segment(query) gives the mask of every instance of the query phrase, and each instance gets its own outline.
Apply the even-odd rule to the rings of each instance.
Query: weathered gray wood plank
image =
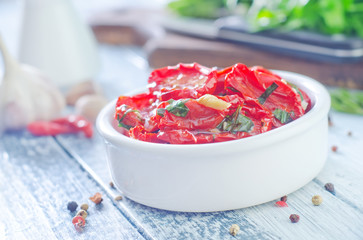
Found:
[[[232,238],[228,233],[229,226],[234,223],[239,224],[242,229],[237,239],[344,239],[359,239],[363,237],[362,209],[360,204],[363,194],[361,187],[363,176],[362,162],[357,159],[346,160],[346,155],[360,157],[361,148],[357,148],[362,141],[362,132],[357,127],[357,132],[353,131],[352,143],[345,145],[344,141],[346,134],[346,130],[338,131],[334,130],[344,128],[345,122],[336,122],[334,129],[330,129],[330,144],[333,144],[335,138],[342,139],[342,148],[336,153],[330,152],[325,166],[318,177],[301,189],[288,196],[289,208],[278,208],[271,202],[249,208],[232,211],[213,213],[177,213],[155,209],[141,205],[125,198],[123,204],[152,235],[157,236],[161,239],[178,239],[182,238],[195,239],[225,239]],[[86,142],[74,136],[60,136],[58,138],[61,144],[83,159],[105,183],[111,181],[106,164],[106,157],[101,138],[97,136],[91,141]],[[339,119],[341,117],[349,122],[349,127],[354,127],[363,122],[363,118],[345,114],[333,113],[333,118]],[[311,197],[317,194],[321,195],[325,201],[318,208],[311,203]],[[335,183],[337,192],[335,196],[325,190],[323,185],[327,182]],[[288,216],[294,212],[300,215],[301,219],[298,224],[291,224]],[[343,176],[348,177],[348,181],[344,180]]]
[[[144,239],[137,230],[128,221],[113,204],[113,202],[93,180],[88,173],[82,170],[77,163],[66,155],[53,138],[42,137],[36,138],[25,132],[9,133],[1,137],[0,146],[0,239],[103,239],[107,238],[124,239]],[[73,215],[67,209],[67,203],[73,199],[79,204],[88,203],[90,207],[88,213],[86,229],[80,233],[75,230],[71,222]],[[95,206],[88,198],[96,192],[102,192],[104,201],[101,205]]]

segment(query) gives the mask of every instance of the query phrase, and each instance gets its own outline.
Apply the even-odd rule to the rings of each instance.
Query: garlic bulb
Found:
[[[19,129],[24,127],[29,123],[36,120],[49,120],[58,116],[65,106],[65,99],[61,92],[38,70],[32,67],[18,64],[9,54],[0,36],[0,48],[4,60],[5,70],[4,76],[0,88],[0,115],[2,127],[4,129]]]

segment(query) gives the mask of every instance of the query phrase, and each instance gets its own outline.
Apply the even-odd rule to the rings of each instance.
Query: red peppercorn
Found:
[[[102,196],[101,194],[97,192],[94,196],[90,197],[89,199],[95,203],[95,204],[99,204],[103,201]]]
[[[288,207],[287,203],[284,201],[277,201],[275,204],[276,206],[281,207]]]
[[[287,202],[287,196],[286,195],[282,197],[279,199],[284,202]]]
[[[291,214],[289,218],[292,223],[297,223],[298,222],[300,218],[299,215],[295,214]]]
[[[85,219],[81,216],[78,215],[76,216],[72,219],[72,222],[77,230],[85,226]]]
[[[331,149],[333,152],[337,152],[338,147],[334,145],[334,146],[331,147]]]

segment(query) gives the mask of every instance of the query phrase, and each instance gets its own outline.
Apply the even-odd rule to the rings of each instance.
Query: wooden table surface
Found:
[[[327,160],[323,169],[315,179],[302,188],[288,195],[288,208],[279,208],[274,205],[275,201],[248,208],[222,212],[204,213],[185,213],[160,210],[141,205],[126,198],[121,201],[113,201],[114,197],[122,193],[109,187],[110,178],[103,141],[98,134],[89,140],[80,135],[65,135],[54,137],[34,137],[28,131],[9,132],[0,137],[0,239],[160,239],[363,239],[363,117],[330,111],[333,124],[329,130],[329,151]],[[138,87],[144,86],[150,70],[144,52],[138,47],[99,45],[99,51],[101,56],[102,70],[96,80],[103,88],[109,100]],[[90,206],[88,211],[87,224],[82,232],[76,231],[71,223],[73,215],[67,209],[68,201],[76,201],[79,205],[87,202]],[[96,206],[88,198],[98,191],[103,195],[103,203]],[[228,231],[231,224],[238,224],[241,229],[237,236],[231,236]],[[321,195],[324,202],[319,206],[314,206],[311,201],[312,195]],[[324,189],[324,185],[329,182],[335,184],[335,196]],[[289,217],[292,213],[300,214],[300,221],[294,224],[290,222]],[[2,5],[0,0],[0,18],[6,15],[1,9]],[[338,147],[336,153],[330,149],[333,145]],[[0,30],[6,28],[0,22]],[[6,34],[5,39],[11,38]]]

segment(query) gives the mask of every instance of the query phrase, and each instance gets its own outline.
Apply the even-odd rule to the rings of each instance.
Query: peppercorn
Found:
[[[326,190],[335,195],[335,191],[334,186],[332,183],[326,183],[324,186]]]
[[[120,195],[116,196],[114,199],[115,201],[119,201],[123,199],[124,198]]]
[[[72,202],[68,202],[67,207],[68,210],[72,212],[73,212],[77,209],[78,205],[75,201],[70,201]]]
[[[84,219],[86,219],[87,215],[88,215],[86,211],[82,209],[77,212],[76,216],[80,216]]]
[[[287,203],[284,201],[277,201],[275,204],[276,206],[281,207],[288,207]]]
[[[330,127],[334,125],[330,116],[329,114],[328,116],[328,124]]]
[[[352,132],[350,131],[348,131],[347,134],[348,136],[352,136]]]
[[[282,197],[279,199],[284,202],[287,202],[287,196],[286,195]]]
[[[232,236],[236,236],[240,229],[240,227],[236,224],[232,224],[229,230],[229,232]]]
[[[85,226],[85,221],[83,217],[79,216],[75,216],[72,220],[72,222],[77,230],[80,229],[80,228]]]
[[[337,152],[338,147],[334,145],[334,146],[331,147],[331,149],[333,152]]]
[[[94,196],[90,197],[89,199],[96,204],[99,204],[103,201],[102,196],[101,194],[97,192]]]
[[[112,188],[115,188],[114,184],[111,180],[111,182],[109,182],[109,186]]]
[[[320,205],[321,204],[323,200],[321,196],[320,195],[316,195],[312,197],[312,203],[316,206]]]
[[[89,207],[90,206],[86,203],[83,204],[79,207],[83,210],[87,211]]]
[[[297,223],[298,222],[300,218],[299,215],[295,214],[291,214],[289,218],[292,223]]]

